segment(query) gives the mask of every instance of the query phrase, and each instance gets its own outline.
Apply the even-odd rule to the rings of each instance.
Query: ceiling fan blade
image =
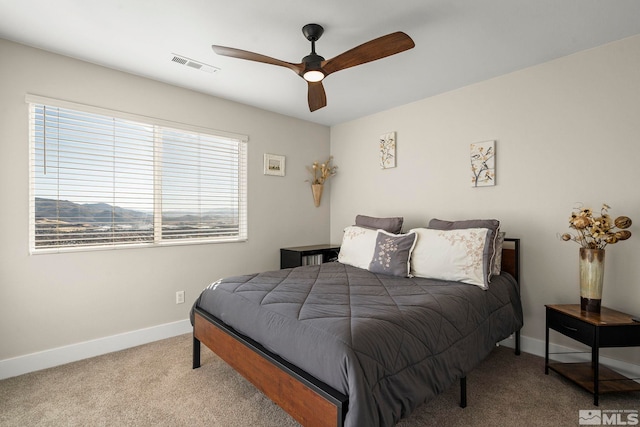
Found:
[[[411,38],[403,32],[396,32],[375,39],[360,45],[322,63],[322,68],[326,76],[334,72],[349,68],[399,53],[412,48],[416,45]]]
[[[298,74],[302,72],[304,68],[304,64],[297,64],[291,63],[248,51],[224,46],[212,45],[212,49],[219,55],[254,61],[288,68]]]
[[[308,82],[308,102],[310,111],[312,112],[324,107],[327,105],[326,94],[322,82]]]

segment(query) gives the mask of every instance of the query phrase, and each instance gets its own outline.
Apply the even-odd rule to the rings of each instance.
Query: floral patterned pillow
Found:
[[[487,228],[476,228],[449,230],[441,230],[420,228],[411,230],[417,233],[418,240],[411,257],[411,274],[417,277],[421,277],[460,282],[476,285],[486,290],[488,286],[488,270],[491,266],[487,259],[488,255],[484,249],[490,232]]]
[[[388,274],[391,275],[405,277],[409,276],[410,270],[410,258],[417,239],[416,233],[412,232],[400,235],[389,233],[383,230],[378,230],[373,257],[369,265],[369,271],[376,273]]]
[[[480,228],[488,228],[488,238],[484,249],[486,266],[484,267],[487,275],[487,282],[490,280],[493,273],[496,255],[498,254],[497,247],[497,243],[500,226],[500,221],[495,219],[475,219],[455,221],[442,220],[434,218],[429,221],[428,229],[446,230]],[[494,274],[501,274],[499,271]]]
[[[338,258],[338,262],[360,268],[364,269],[368,269],[374,250],[377,234],[376,230],[355,226],[350,226],[345,228],[342,242]]]

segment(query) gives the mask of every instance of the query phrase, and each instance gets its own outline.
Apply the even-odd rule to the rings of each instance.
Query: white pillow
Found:
[[[345,228],[342,242],[338,258],[338,262],[367,270],[373,257],[378,232],[377,230],[365,228],[357,226],[350,226]]]
[[[489,264],[486,259],[485,245],[489,230],[485,228],[478,228],[447,230],[440,230],[420,228],[410,230],[417,233],[418,237],[416,244],[411,256],[411,274],[417,277],[421,277],[460,282],[476,285],[484,289],[488,289],[488,272],[484,270]]]

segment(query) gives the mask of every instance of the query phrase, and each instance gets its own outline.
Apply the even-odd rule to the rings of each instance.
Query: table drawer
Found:
[[[636,326],[635,325],[629,326],[613,325],[600,328],[600,347],[623,347],[640,346],[640,325]]]
[[[547,309],[547,324],[548,328],[553,329],[567,336],[584,344],[591,346],[595,345],[595,326],[581,321],[565,314],[549,309]]]

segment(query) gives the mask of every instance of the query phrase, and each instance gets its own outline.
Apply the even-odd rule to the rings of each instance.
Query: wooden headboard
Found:
[[[503,246],[502,255],[502,262],[501,267],[502,271],[506,271],[514,277],[518,283],[520,282],[519,277],[520,266],[519,262],[520,246],[520,238],[505,238]]]

